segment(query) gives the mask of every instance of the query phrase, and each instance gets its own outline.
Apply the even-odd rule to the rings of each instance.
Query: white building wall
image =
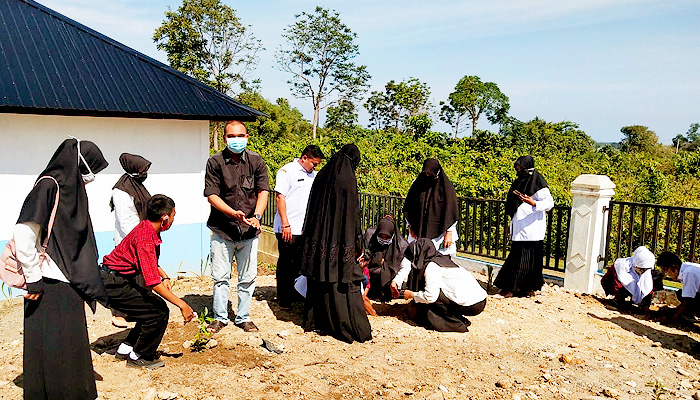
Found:
[[[209,156],[208,145],[208,121],[164,120],[129,118],[55,116],[37,115],[0,114],[0,187],[4,188],[0,201],[0,242],[9,239],[23,202],[38,175],[45,167],[58,145],[70,135],[97,143],[110,165],[96,176],[95,181],[87,186],[91,215],[95,233],[111,232],[114,228],[114,217],[109,208],[111,189],[123,172],[118,160],[120,154],[126,152],[141,155],[152,162],[148,177],[144,184],[152,194],[163,193],[174,199],[177,213],[174,229],[179,225],[200,224],[205,222],[210,209],[203,195],[204,167]],[[198,248],[202,238],[194,238]],[[100,248],[106,248],[103,242]]]

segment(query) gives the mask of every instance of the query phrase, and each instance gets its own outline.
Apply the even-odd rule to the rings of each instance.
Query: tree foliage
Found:
[[[639,125],[633,125],[631,126],[626,126],[621,128],[621,132],[623,133],[624,137],[620,143],[621,150],[627,152],[645,152],[650,153],[655,149],[658,144],[658,138],[656,134],[645,126]]]
[[[326,121],[324,127],[328,129],[340,131],[354,127],[358,122],[358,117],[354,103],[352,101],[345,99],[341,99],[336,105],[328,107],[326,114]]]
[[[653,153],[621,151],[610,145],[596,149],[592,139],[572,121],[550,122],[538,118],[525,122],[510,119],[498,133],[479,129],[467,138],[450,139],[443,133],[428,131],[420,135],[410,131],[396,131],[392,135],[380,130],[349,126],[339,129],[321,129],[322,135],[316,139],[310,139],[311,125],[298,110],[290,108],[286,100],[280,99],[275,103],[268,102],[257,93],[247,93],[240,96],[241,101],[266,113],[270,116],[248,124],[251,135],[250,147],[261,154],[267,163],[272,181],[276,171],[299,154],[308,143],[317,143],[328,157],[347,143],[354,143],[361,149],[362,159],[357,171],[359,189],[363,192],[405,196],[413,180],[420,171],[422,163],[428,156],[439,159],[456,188],[458,195],[485,198],[503,199],[515,175],[513,163],[520,155],[531,154],[535,159],[537,169],[545,176],[557,204],[571,204],[570,184],[577,176],[583,173],[608,175],[616,185],[615,200],[645,202],[692,207],[700,207],[696,193],[700,188],[700,152],[682,152],[675,156],[672,146],[658,146],[651,149]]]
[[[292,75],[289,81],[293,95],[298,98],[307,98],[311,100],[314,112],[312,123],[312,137],[316,138],[319,114],[321,109],[333,104],[339,99],[354,99],[360,97],[366,90],[370,76],[365,65],[357,65],[351,60],[359,54],[359,47],[355,42],[356,34],[340,20],[339,13],[318,6],[313,13],[303,13],[296,15],[296,21],[287,27],[282,35],[286,44],[276,52],[277,68]]]
[[[177,11],[168,10],[165,14],[166,18],[156,30],[153,37],[158,49],[166,52],[171,66],[176,69],[227,94],[238,91],[233,88],[237,85],[244,89],[252,85],[246,78],[258,63],[257,53],[262,49],[261,41],[255,38],[250,27],[243,24],[237,16],[235,10],[225,5],[219,0],[184,0]]]
[[[454,91],[448,97],[447,102],[441,102],[440,118],[452,126],[456,137],[461,130],[467,117],[471,122],[472,134],[476,131],[477,123],[483,113],[491,123],[498,124],[507,116],[510,108],[508,97],[502,93],[496,84],[492,82],[482,82],[478,76],[464,76],[457,84]]]
[[[391,130],[396,131],[405,130],[411,127],[409,120],[414,118],[414,124],[420,122],[424,127],[432,107],[430,103],[430,89],[427,84],[415,78],[410,78],[397,84],[393,79],[386,84],[383,92],[373,91],[364,105],[370,115],[370,124],[377,129]],[[428,125],[432,126],[432,119]],[[422,117],[416,120],[415,117]]]

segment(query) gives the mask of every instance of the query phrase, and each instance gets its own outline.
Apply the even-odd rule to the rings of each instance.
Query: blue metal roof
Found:
[[[172,68],[128,47],[31,0],[0,0],[0,113],[17,113],[182,119],[225,120],[233,119],[252,120],[263,114]]]

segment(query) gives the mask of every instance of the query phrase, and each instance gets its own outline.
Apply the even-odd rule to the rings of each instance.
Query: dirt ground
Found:
[[[431,332],[413,324],[406,318],[406,302],[397,300],[390,304],[374,304],[380,316],[370,318],[374,338],[371,342],[349,344],[301,330],[301,306],[289,311],[280,310],[275,303],[275,276],[262,269],[250,313],[261,332],[246,333],[231,324],[215,336],[218,346],[198,353],[183,348],[182,343],[193,338],[197,330],[195,322],[184,326],[179,311],[171,307],[170,325],[160,348],[166,367],[151,371],[131,369],[110,354],[127,331],[111,326],[109,312],[101,307],[95,315],[88,312],[89,333],[93,348],[93,359],[100,399],[179,399],[200,400],[255,399],[598,399],[609,397],[624,399],[656,399],[649,382],[659,381],[668,392],[664,399],[691,399],[700,388],[700,323],[689,322],[679,327],[667,327],[634,315],[620,313],[595,297],[568,292],[557,286],[547,285],[541,294],[531,298],[489,299],[485,311],[472,319],[470,331],[464,334]],[[22,307],[19,299],[0,305],[0,399],[20,399],[22,364]],[[199,312],[211,304],[211,280],[191,278],[176,282],[174,290]],[[284,351],[277,355],[262,347],[264,338]],[[235,304],[235,293],[232,289],[231,298]]]

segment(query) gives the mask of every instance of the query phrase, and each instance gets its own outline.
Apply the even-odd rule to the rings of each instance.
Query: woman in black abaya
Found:
[[[368,228],[365,234],[365,240],[367,248],[365,252],[365,257],[369,273],[369,289],[367,295],[368,298],[379,301],[388,301],[392,299],[390,284],[391,281],[400,270],[404,252],[408,243],[402,236],[394,220],[391,216],[385,216],[380,222],[376,228]]]
[[[347,144],[337,153],[333,155],[324,168],[320,170],[313,183],[308,204],[304,228],[301,272],[308,280],[304,326],[306,330],[316,330],[347,342],[357,341],[362,342],[371,339],[371,328],[364,308],[360,284],[364,277],[357,260],[364,248],[360,222],[358,195],[355,170],[360,160],[360,150],[353,144]]]
[[[429,158],[424,161],[422,171],[415,180],[407,194],[403,209],[404,215],[410,227],[409,244],[419,238],[426,238],[431,239],[441,254],[451,256],[456,254],[456,244],[457,238],[456,224],[458,217],[458,208],[456,192],[453,185],[445,173],[438,160]]]
[[[505,207],[506,214],[511,217],[510,227],[512,244],[510,252],[493,284],[501,290],[500,295],[506,297],[531,295],[544,285],[543,272],[544,239],[546,231],[546,212],[552,209],[554,205],[553,199],[545,179],[535,168],[534,160],[530,155],[519,157],[514,164],[517,175],[508,192]]]
[[[98,147],[93,142],[68,139],[61,144],[40,176],[51,176],[59,183],[59,203],[44,261],[40,261],[37,237],[42,243],[46,236],[57,188],[56,183],[50,179],[39,180],[25,200],[14,233],[18,258],[23,265],[28,287],[25,297],[24,330],[24,399],[41,399],[83,400],[96,398],[97,394],[89,346],[85,316],[84,301],[88,302],[94,312],[96,300],[106,305],[107,298],[98,267],[97,250],[89,213],[85,184],[94,179],[94,175],[108,166]]]

